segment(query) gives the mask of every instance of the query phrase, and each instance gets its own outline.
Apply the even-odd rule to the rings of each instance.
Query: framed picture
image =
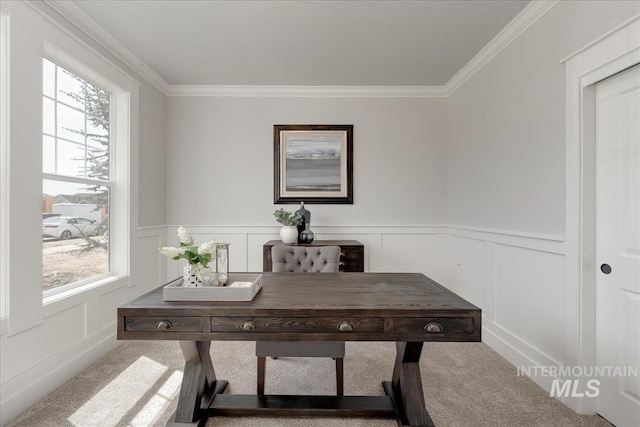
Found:
[[[274,125],[274,204],[305,202],[309,204],[353,204],[353,125]]]

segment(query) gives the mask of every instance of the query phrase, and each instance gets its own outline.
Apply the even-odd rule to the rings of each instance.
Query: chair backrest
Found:
[[[311,246],[307,247],[301,246],[281,246],[277,245],[272,247],[272,272],[339,272],[339,265],[341,248],[338,246]]]

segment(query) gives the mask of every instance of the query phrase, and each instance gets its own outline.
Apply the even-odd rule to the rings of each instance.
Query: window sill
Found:
[[[127,287],[129,276],[117,276],[111,275],[106,277],[92,281],[88,283],[79,285],[69,289],[58,292],[54,292],[44,296],[43,299],[43,306],[46,307],[61,301],[63,300],[67,300],[95,289],[99,288],[104,292],[110,292],[123,287]]]
[[[8,318],[6,317],[0,319],[0,336],[5,335],[8,331]]]

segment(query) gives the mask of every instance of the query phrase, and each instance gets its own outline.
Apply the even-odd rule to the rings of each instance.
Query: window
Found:
[[[43,192],[42,196],[43,232],[43,291],[47,294],[54,290],[67,289],[105,276],[110,272],[109,231],[110,202],[114,186],[110,163],[111,151],[111,121],[112,93],[82,76],[45,57],[43,61],[43,119],[42,142]]]

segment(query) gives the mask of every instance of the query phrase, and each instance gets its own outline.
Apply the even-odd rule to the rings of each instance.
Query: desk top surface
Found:
[[[327,315],[334,312],[347,313],[352,316],[390,315],[399,314],[406,316],[424,316],[479,315],[480,309],[421,273],[276,273],[264,272],[263,277],[263,286],[252,301],[188,301],[163,301],[162,286],[120,307],[121,313],[154,315],[158,313],[188,315],[232,315],[240,313],[250,315],[285,313],[289,315],[305,315],[316,314]]]

